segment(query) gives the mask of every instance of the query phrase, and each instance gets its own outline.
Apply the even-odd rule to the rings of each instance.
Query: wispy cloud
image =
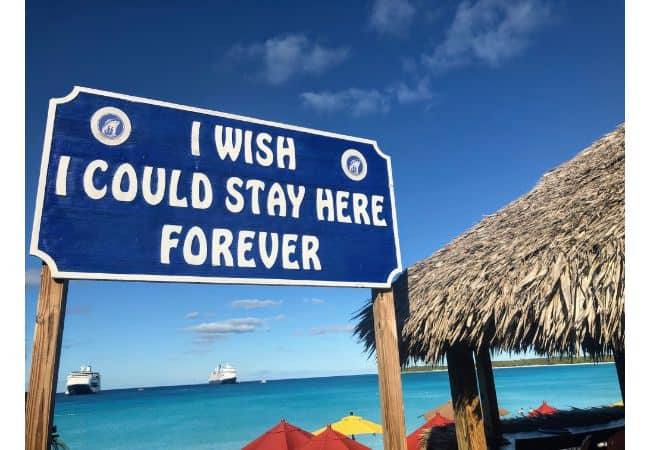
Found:
[[[185,328],[186,331],[194,332],[205,335],[216,334],[224,334],[222,335],[233,334],[249,333],[253,332],[265,322],[264,319],[248,317],[246,318],[236,318],[223,321],[203,323]]]
[[[365,115],[381,113],[387,113],[391,107],[391,100],[388,93],[374,89],[364,89],[351,88],[336,92],[329,91],[315,92],[305,92],[300,95],[304,105],[315,110],[329,113],[338,112],[343,112],[352,116],[357,117]]]
[[[38,286],[40,282],[40,277],[41,269],[39,268],[30,268],[25,271],[25,286]]]
[[[324,304],[325,302],[325,300],[318,298],[306,298],[302,301],[305,303],[312,304]]]
[[[370,26],[379,33],[394,35],[404,35],[410,26],[415,13],[415,9],[408,0],[375,0],[373,4],[370,19]]]
[[[394,95],[396,101],[401,104],[408,104],[425,101],[429,101],[433,99],[435,95],[432,89],[430,78],[425,76],[416,81],[412,87],[403,82],[396,83],[388,88],[388,91]]]
[[[435,97],[428,77],[423,77],[410,86],[404,82],[395,83],[383,89],[359,89],[353,88],[335,92],[328,91],[316,92],[306,92],[301,94],[302,101],[304,106],[317,111],[327,113],[345,113],[353,117],[357,117],[375,114],[386,114],[391,110],[394,104],[408,104],[425,101],[429,101]]]
[[[195,311],[193,312],[189,312],[185,315],[185,319],[194,319],[199,317],[200,313]]]
[[[289,34],[270,38],[263,42],[254,43],[249,45],[236,45],[228,52],[228,59],[233,62],[260,63],[263,79],[272,85],[279,85],[294,77],[301,75],[318,75],[339,64],[349,57],[350,51],[347,47],[328,48],[312,41],[306,36],[302,34]]]
[[[320,335],[342,333],[351,333],[355,327],[352,325],[331,325],[333,326],[317,327],[311,328],[308,332],[308,334],[313,336],[316,335]]]
[[[423,63],[433,71],[442,71],[476,62],[481,62],[496,66],[521,53],[529,43],[530,35],[550,18],[550,7],[540,0],[479,0],[475,2],[464,1],[458,6],[453,20],[447,32],[444,41],[434,48],[432,52],[423,55]]]
[[[236,300],[231,302],[230,305],[234,308],[239,308],[249,310],[255,309],[259,309],[278,306],[282,304],[282,300],[270,300],[248,299],[241,300]]]
[[[208,322],[184,328],[183,331],[195,333],[196,335],[192,342],[198,345],[206,345],[211,344],[217,340],[225,339],[231,335],[250,333],[254,332],[261,328],[267,322],[263,319],[249,317],[245,318],[237,318],[214,322]]]
[[[259,331],[272,331],[269,322],[273,321],[280,321],[285,319],[285,315],[281,314],[272,317],[264,318],[247,317],[241,318],[234,318],[221,321],[207,322],[183,328],[181,330],[186,332],[195,333],[192,343],[199,345],[204,345],[211,344],[216,341],[225,339],[230,336],[251,333]]]
[[[436,97],[433,87],[433,78],[453,69],[476,63],[498,67],[508,60],[522,53],[528,45],[534,32],[549,20],[551,13],[549,5],[542,0],[479,0],[475,1],[464,1],[458,6],[442,41],[415,59],[406,59],[402,65],[405,73],[409,73],[410,81],[398,81],[382,88],[351,88],[335,91],[310,91],[299,94],[304,106],[320,112],[331,113],[344,113],[354,117],[376,114],[386,114],[397,105],[421,103],[431,107]],[[378,30],[389,32],[401,29],[413,19],[414,7],[405,1],[376,0],[370,20]]]

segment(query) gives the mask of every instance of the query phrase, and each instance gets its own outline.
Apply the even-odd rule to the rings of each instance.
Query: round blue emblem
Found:
[[[368,170],[366,160],[362,153],[355,149],[348,149],[343,154],[341,158],[341,165],[344,172],[349,178],[355,181],[360,181],[365,178]]]
[[[106,145],[113,146],[121,144],[127,140],[131,131],[131,124],[127,115],[120,109],[112,107],[105,107],[96,111],[91,118],[91,131],[96,139]]]

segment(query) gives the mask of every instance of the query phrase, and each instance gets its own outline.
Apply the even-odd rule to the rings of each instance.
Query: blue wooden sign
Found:
[[[68,96],[50,100],[30,251],[47,263],[54,277],[80,279],[372,287],[387,287],[401,268],[390,158],[380,151],[375,141],[76,86]]]

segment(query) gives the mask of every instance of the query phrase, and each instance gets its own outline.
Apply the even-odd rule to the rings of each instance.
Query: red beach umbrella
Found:
[[[542,404],[536,409],[529,413],[529,416],[534,416],[552,414],[558,411],[559,410],[551,406],[544,400]]]
[[[424,424],[418,428],[412,433],[407,437],[407,450],[420,450],[420,438],[423,432],[431,428],[445,426],[454,422],[443,416],[440,413],[436,412],[436,414],[432,417]]]
[[[312,434],[295,426],[287,423],[283,418],[279,423],[242,448],[242,450],[296,450],[311,440]]]
[[[313,436],[309,443],[308,443],[297,450],[371,450],[370,448],[334,430],[328,425],[325,431],[317,435]]]

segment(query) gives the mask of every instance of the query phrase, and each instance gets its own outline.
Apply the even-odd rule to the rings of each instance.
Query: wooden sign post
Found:
[[[64,280],[54,280],[47,265],[43,263],[41,272],[40,287],[32,354],[30,376],[26,407],[26,450],[49,450],[54,404],[54,397],[56,390],[60,353],[64,322],[68,282]]]
[[[393,287],[389,289],[373,289],[372,293],[376,354],[377,352],[378,375],[382,415],[384,450],[406,450],[406,435],[399,355]]]
[[[372,140],[89,88],[75,87],[67,96],[50,100],[29,253],[44,260],[35,332],[27,407],[26,441],[28,450],[46,450],[50,436],[67,288],[67,279],[351,287],[376,289],[375,318],[386,450],[405,450],[405,433],[393,292],[390,281],[402,271],[398,237],[391,160]],[[138,231],[115,234],[115,229]]]

